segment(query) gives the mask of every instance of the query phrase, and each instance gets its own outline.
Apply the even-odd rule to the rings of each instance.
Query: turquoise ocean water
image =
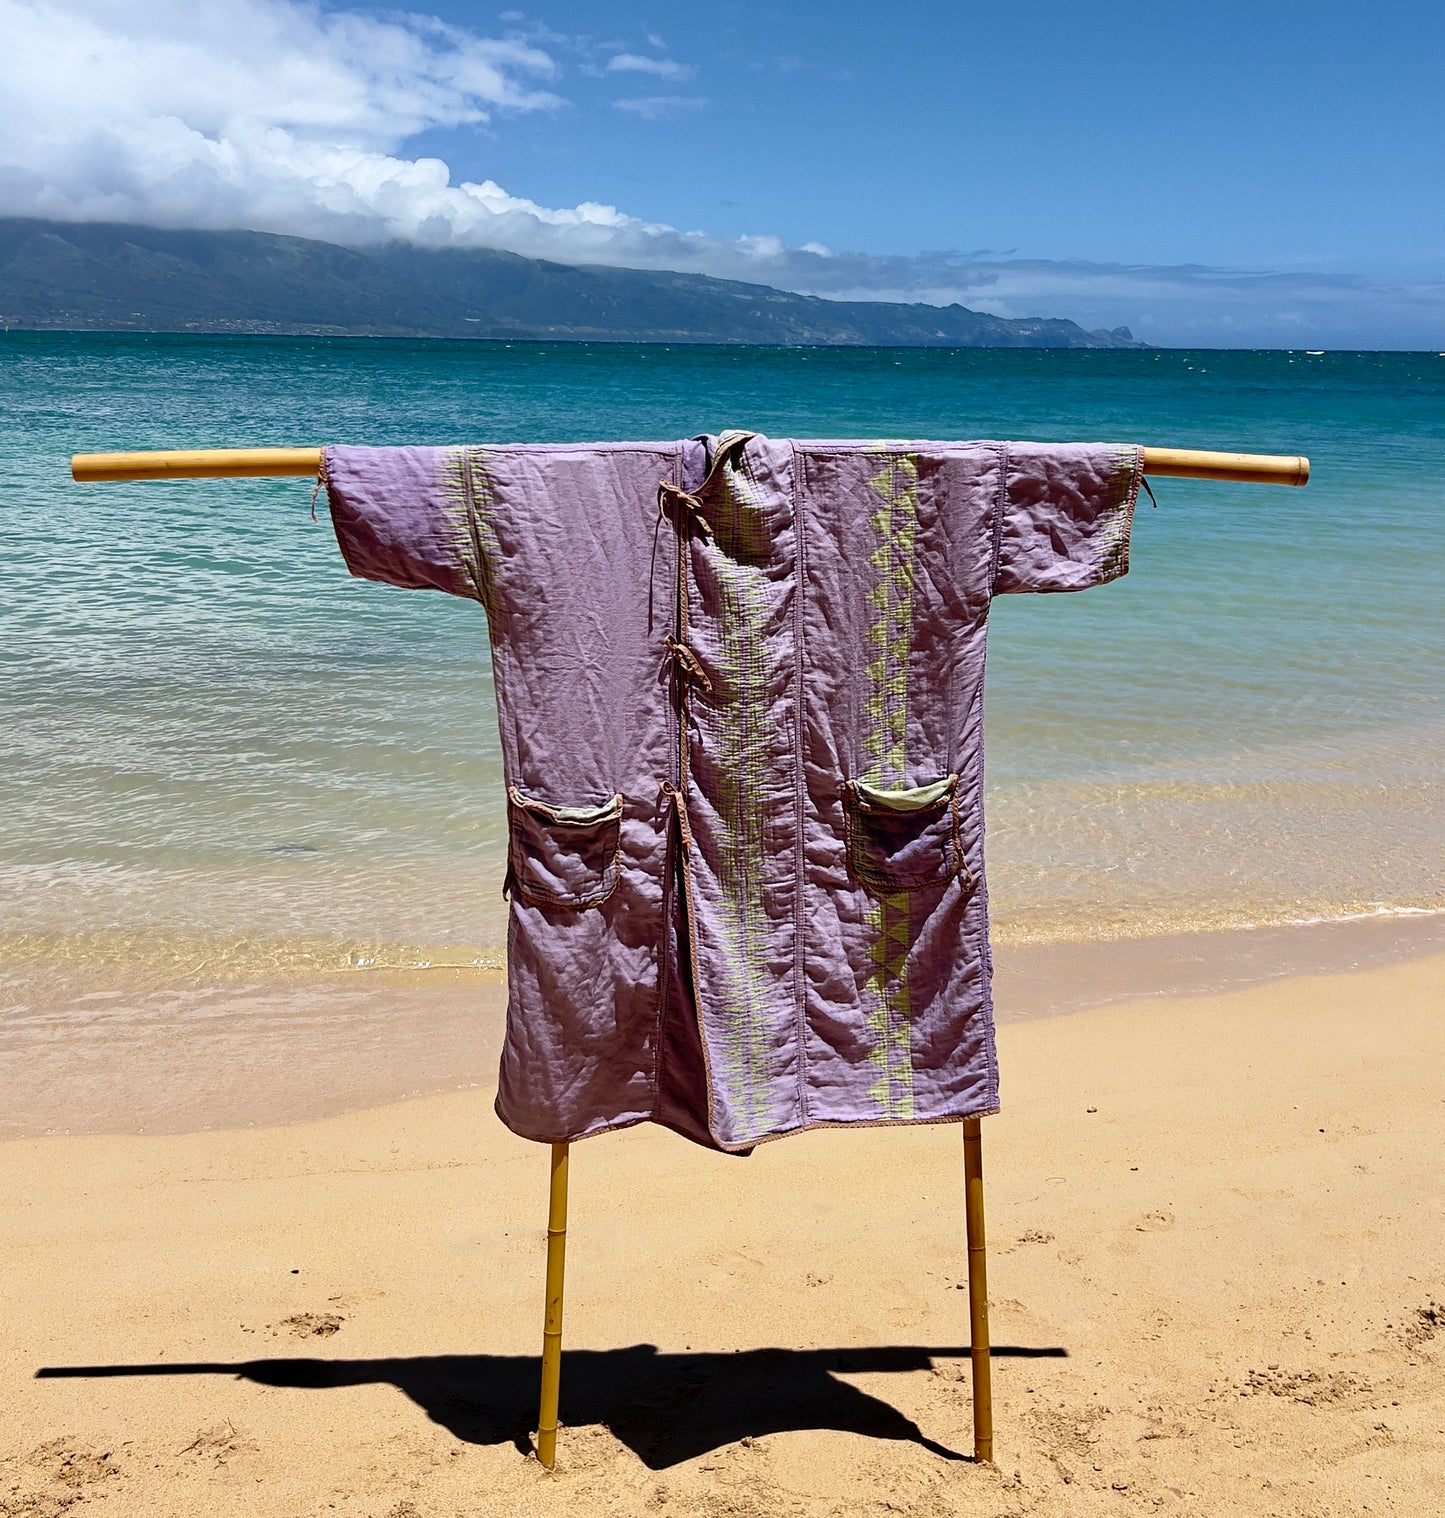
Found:
[[[177,446],[673,438],[738,425],[781,436],[1090,439],[1310,454],[1315,478],[1305,490],[1157,480],[1158,511],[1141,504],[1128,578],[1085,596],[1003,598],[994,608],[988,689],[990,869],[999,939],[1051,941],[1445,908],[1445,542],[1445,356],[1397,354],[775,350],[10,333],[0,339],[0,983],[16,1006],[31,1004],[38,975],[104,989],[140,971],[149,982],[364,963],[490,963],[503,940],[501,787],[483,617],[473,604],[350,581],[304,480],[76,486],[66,472],[71,451]]]

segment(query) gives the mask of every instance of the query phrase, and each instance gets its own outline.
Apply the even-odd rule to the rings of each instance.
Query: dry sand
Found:
[[[1143,1001],[1001,1027],[1006,1112],[983,1126],[991,1252],[998,1466],[972,1464],[958,1128],[819,1133],[764,1147],[747,1161],[715,1157],[650,1127],[576,1147],[559,1469],[549,1476],[522,1453],[535,1410],[547,1153],[504,1132],[482,1091],[456,1092],[292,1127],[145,1137],[53,1137],[0,1143],[0,1515],[373,1515],[378,1518],[522,1515],[1128,1514],[1441,1514],[1445,1500],[1445,957],[1346,974],[1293,978],[1219,996]]]

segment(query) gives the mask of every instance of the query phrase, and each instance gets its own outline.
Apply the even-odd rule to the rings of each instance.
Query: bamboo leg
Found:
[[[551,1164],[546,1265],[546,1293],[537,1448],[538,1460],[548,1471],[555,1467],[558,1418],[565,1262],[569,1144],[559,1143],[551,1146]]]
[[[993,1435],[984,1208],[981,1155],[980,1120],[966,1119],[963,1126],[972,1384],[973,1396],[975,1461],[993,1462]]]

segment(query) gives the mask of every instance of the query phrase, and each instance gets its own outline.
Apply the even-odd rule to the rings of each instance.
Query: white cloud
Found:
[[[447,184],[444,164],[390,157],[405,140],[428,128],[482,125],[501,112],[543,111],[562,102],[534,84],[557,73],[548,54],[524,42],[479,37],[427,16],[390,20],[290,0],[149,0],[140,7],[110,0],[0,0],[0,211],[75,219],[132,219],[178,225],[315,229],[360,215],[406,217],[401,199]]]
[[[330,11],[308,0],[0,0],[0,214],[284,232],[360,245],[398,238],[430,245],[499,247],[556,260],[702,272],[834,297],[960,303],[1001,315],[1067,315],[1089,328],[1127,324],[1150,341],[1206,344],[1445,347],[1445,290],[1436,284],[1187,267],[1151,268],[1013,259],[994,254],[888,257],[832,252],[819,242],[796,248],[769,234],[729,240],[640,219],[606,203],[550,208],[511,194],[491,180],[455,183],[445,161],[405,155],[406,142],[425,130],[477,126],[562,105],[550,85],[561,71],[537,42],[482,37],[427,16]],[[701,98],[661,94],[613,104],[645,118],[698,109]]]
[[[703,108],[707,103],[706,98],[674,95],[657,95],[644,97],[621,98],[612,102],[615,108],[649,120],[655,120]]]
[[[649,74],[663,79],[680,80],[691,78],[696,71],[693,67],[670,59],[626,53],[611,57],[607,65],[607,72],[618,73],[627,72]]]

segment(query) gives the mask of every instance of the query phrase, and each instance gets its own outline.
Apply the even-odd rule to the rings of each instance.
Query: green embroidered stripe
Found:
[[[768,1090],[766,1008],[768,921],[764,908],[762,874],[766,857],[764,788],[769,769],[765,637],[770,583],[766,571],[772,542],[760,497],[749,477],[738,468],[720,474],[720,487],[708,503],[716,550],[708,555],[717,579],[719,646],[716,685],[729,710],[710,738],[716,759],[716,807],[720,833],[716,865],[722,930],[728,940],[724,954],[722,1040],[714,1070],[733,1105],[744,1113],[749,1137],[765,1126],[758,1106]]]
[[[879,790],[893,790],[906,785],[907,684],[913,625],[913,600],[918,501],[916,460],[905,453],[885,453],[881,469],[868,482],[879,499],[870,517],[874,546],[868,560],[878,578],[866,597],[871,614],[865,637],[868,645],[861,781]],[[889,1118],[910,1118],[913,1114],[910,990],[906,970],[910,941],[910,898],[907,892],[885,892],[870,896],[864,916],[873,938],[868,951],[872,966],[864,985],[873,1007],[866,1018],[877,1040],[869,1058],[879,1072],[868,1094]]]
[[[1124,575],[1128,567],[1128,541],[1132,515],[1138,457],[1137,449],[1122,449],[1117,456],[1117,478],[1118,496],[1106,509],[1107,524],[1102,531],[1098,557],[1100,583],[1107,583]]]
[[[493,576],[499,553],[492,516],[493,492],[481,449],[460,447],[441,450],[437,481],[445,504],[457,562],[471,584],[476,599],[482,603],[494,628],[499,611]]]

